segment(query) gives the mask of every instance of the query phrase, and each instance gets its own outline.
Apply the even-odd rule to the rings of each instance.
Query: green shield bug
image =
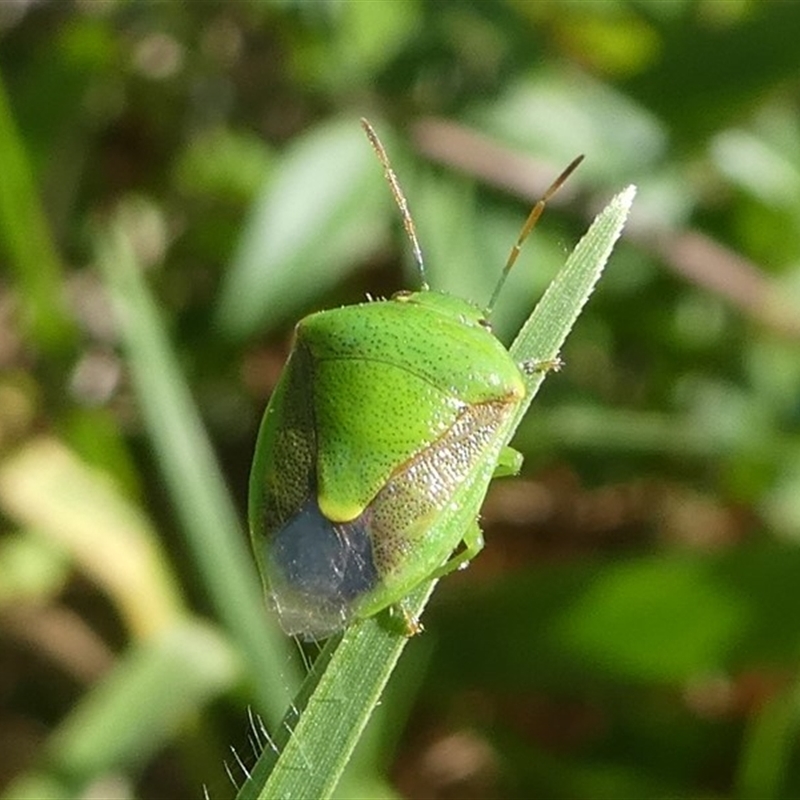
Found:
[[[467,563],[484,545],[476,519],[492,476],[516,472],[522,458],[504,444],[516,410],[526,393],[522,371],[536,367],[516,364],[489,327],[488,317],[504,281],[548,200],[577,166],[582,156],[571,163],[536,203],[512,249],[487,309],[427,288],[422,256],[406,200],[377,135],[365,119],[361,122],[379,158],[401,215],[423,281],[420,291],[400,291],[390,299],[314,313],[297,323],[293,348],[261,422],[249,485],[249,519],[255,556],[271,602],[285,631],[307,640],[322,639],[357,621],[401,602],[421,581],[435,579]],[[419,629],[415,620],[409,620],[409,634]],[[466,532],[453,539],[453,530]]]

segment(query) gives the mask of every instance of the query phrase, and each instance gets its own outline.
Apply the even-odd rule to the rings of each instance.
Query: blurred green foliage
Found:
[[[495,485],[483,511],[487,548],[468,570],[441,583],[425,616],[426,634],[410,644],[340,793],[344,797],[791,797],[800,795],[800,761],[796,753],[800,599],[800,183],[800,3],[738,0],[487,2],[406,0],[162,3],[157,2],[0,3],[0,753],[0,784],[9,796],[188,797],[230,797],[247,769],[267,741],[248,709],[273,726],[300,678],[294,646],[274,631],[262,604],[241,524],[249,463],[259,418],[288,350],[292,323],[303,313],[415,286],[416,276],[391,198],[356,120],[367,115],[381,132],[414,212],[432,285],[484,303],[532,201],[575,154],[587,156],[528,242],[496,312],[496,329],[508,342],[595,212],[627,183],[640,187],[628,232],[563,353],[566,369],[549,379],[515,440],[527,459],[522,477]]]

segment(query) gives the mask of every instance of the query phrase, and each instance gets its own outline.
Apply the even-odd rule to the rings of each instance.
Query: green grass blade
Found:
[[[161,320],[145,284],[127,228],[118,220],[97,237],[97,262],[106,279],[118,315],[130,371],[144,418],[171,498],[185,530],[188,545],[216,610],[244,655],[259,710],[272,719],[281,718],[290,697],[292,655],[285,638],[267,623],[262,593],[253,562],[238,523],[237,515],[198,414],[170,346]]]
[[[340,643],[331,640],[323,650],[291,710],[238,794],[238,800],[278,798],[326,798],[331,795],[407,641],[384,626],[385,614],[356,624],[347,630]],[[543,359],[555,357],[598,280],[626,218],[635,193],[634,187],[629,187],[615,198],[596,219],[542,299],[510,350],[516,359]],[[421,613],[433,588],[431,582],[415,591],[408,599],[408,609],[417,615]],[[538,374],[530,377],[531,398],[545,376]]]
[[[39,198],[35,182],[20,133],[17,129],[3,84],[0,79],[0,160],[2,164],[2,177],[0,181],[0,239],[5,240],[5,249],[17,281],[27,331],[40,348],[51,353],[63,352],[74,341],[74,327],[68,316],[63,295],[61,266]]]
[[[387,614],[352,625],[340,640],[331,639],[324,648],[280,728],[237,796],[237,800],[264,800],[268,798],[325,798],[330,797],[408,640],[385,624]],[[407,608],[414,614],[421,613],[434,585],[430,583],[415,591],[408,599]]]
[[[785,796],[793,750],[795,746],[798,724],[798,702],[800,698],[797,680],[786,689],[773,695],[754,716],[746,728],[736,782],[736,797],[742,800],[776,800]]]
[[[571,253],[564,267],[554,279],[510,347],[511,356],[518,362],[530,360],[544,361],[556,358],[564,342],[601,275],[613,247],[620,234],[635,195],[635,187],[630,186],[615,197],[596,218],[585,235]],[[545,376],[540,372],[528,377],[527,386],[530,392],[518,411],[517,424],[523,417]]]

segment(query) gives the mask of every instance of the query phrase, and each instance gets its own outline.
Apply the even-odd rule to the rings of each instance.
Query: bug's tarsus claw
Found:
[[[526,375],[531,376],[538,374],[550,372],[558,372],[563,368],[564,363],[560,356],[556,356],[550,359],[530,359],[523,362],[521,366],[523,371]]]

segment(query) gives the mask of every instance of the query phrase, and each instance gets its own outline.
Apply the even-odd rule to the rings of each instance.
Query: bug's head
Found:
[[[463,324],[472,327],[480,327],[491,331],[491,326],[485,310],[470,302],[442,292],[431,290],[426,287],[418,291],[399,291],[392,296],[393,301],[402,303],[413,304],[458,320]]]

